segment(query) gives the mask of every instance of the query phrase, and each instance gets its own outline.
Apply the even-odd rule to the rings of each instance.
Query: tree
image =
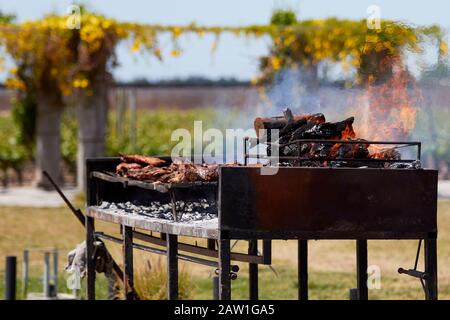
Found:
[[[63,109],[63,97],[68,88],[69,71],[60,66],[70,66],[73,60],[73,53],[70,49],[73,45],[73,36],[61,23],[60,19],[54,16],[47,16],[43,20],[34,22],[26,22],[18,26],[12,24],[1,29],[3,43],[10,56],[14,59],[16,66],[10,72],[10,77],[7,81],[7,85],[18,90],[16,95],[17,105],[26,108],[20,112],[15,113],[24,117],[35,117],[35,132],[31,129],[23,138],[30,139],[29,134],[35,134],[36,185],[43,188],[50,188],[51,186],[47,180],[42,174],[43,170],[48,171],[57,183],[62,183],[60,143],[60,119]],[[29,111],[27,115],[24,111]]]

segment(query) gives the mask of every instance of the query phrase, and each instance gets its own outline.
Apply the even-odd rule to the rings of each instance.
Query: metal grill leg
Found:
[[[368,300],[367,274],[367,240],[357,240],[356,248],[357,254],[356,252],[357,272],[357,278],[358,300]]]
[[[438,300],[438,290],[437,267],[437,242],[435,238],[425,239],[425,272],[429,275],[425,281],[426,297],[427,300]]]
[[[230,261],[230,239],[221,237],[219,241],[219,296],[221,300],[231,300],[231,294]]]
[[[93,255],[94,253],[94,242],[95,238],[94,234],[95,230],[94,223],[94,218],[86,216],[85,220],[86,230],[86,241],[87,263],[87,300],[95,300],[95,260]]]
[[[299,290],[298,294],[300,300],[308,300],[308,247],[307,240],[298,240],[298,276]]]
[[[134,292],[133,290],[134,286],[133,263],[133,232],[132,227],[124,226],[123,229],[123,242],[124,276],[124,282],[125,300],[134,300]]]
[[[178,246],[177,235],[167,234],[166,238],[167,240],[167,260],[168,292],[168,300],[178,300],[178,260],[177,256],[178,252]]]
[[[258,264],[249,263],[249,299],[252,300],[258,300]],[[249,240],[249,244],[248,253],[250,255],[257,255],[258,251],[257,240]]]

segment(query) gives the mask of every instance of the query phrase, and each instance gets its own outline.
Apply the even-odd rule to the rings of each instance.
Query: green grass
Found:
[[[344,300],[349,299],[349,288],[356,288],[356,277],[354,273],[346,272],[327,272],[311,271],[309,274],[309,299],[316,300]],[[278,269],[278,278],[268,269],[260,268],[259,295],[260,299],[298,299],[298,291],[297,270],[291,267],[287,267]],[[373,289],[369,290],[370,299],[423,299],[423,293],[419,281],[414,285],[403,285],[397,286],[401,280],[394,277],[382,277],[382,283],[388,288]],[[212,278],[197,277],[192,281],[195,283],[194,296],[197,299],[212,299]],[[246,274],[242,273],[237,280],[232,282],[232,299],[248,299],[248,278]],[[440,286],[441,295],[444,291],[448,297],[450,293],[450,289],[449,285],[445,284]]]

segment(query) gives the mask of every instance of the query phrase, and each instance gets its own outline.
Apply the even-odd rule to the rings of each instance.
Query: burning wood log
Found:
[[[362,139],[358,139],[353,128],[354,117],[350,117],[342,121],[336,122],[326,122],[323,114],[316,114],[293,116],[291,110],[286,109],[283,116],[270,118],[256,118],[254,124],[256,130],[261,129],[278,129],[280,134],[278,142],[280,146],[279,152],[280,156],[294,156],[303,159],[298,163],[305,163],[304,160],[318,161],[325,165],[330,164],[326,161],[320,159],[368,159],[393,160],[401,160],[400,153],[393,148],[371,153],[369,149],[370,144],[366,141]],[[305,139],[324,140],[348,140],[362,142],[349,144],[345,143],[309,142],[300,142]],[[384,164],[364,162],[368,166],[378,167]],[[268,151],[270,155],[272,146],[269,143]],[[363,161],[359,161],[358,165],[362,165]],[[351,166],[349,163],[344,166]],[[296,164],[297,160],[292,163]]]
[[[289,132],[290,132],[307,123],[312,123],[316,124],[325,122],[325,116],[320,113],[312,114],[308,114],[293,116],[290,109],[285,109],[285,116],[266,118],[257,117],[254,122],[254,127],[256,131],[258,138],[263,138],[263,136],[260,136],[262,131],[259,130],[267,130],[268,136],[270,138],[270,130],[275,129],[280,130],[280,136]]]
[[[344,134],[350,138],[354,138],[355,136],[352,125],[354,121],[354,116],[344,120],[336,123],[326,122],[321,123],[317,124],[309,122],[300,127],[293,132],[289,140],[292,141],[302,139],[323,139],[338,140],[342,139]]]
[[[381,150],[370,155],[370,158],[374,159],[393,160],[401,160],[401,156],[399,152],[393,148],[389,148],[391,149],[387,149]]]

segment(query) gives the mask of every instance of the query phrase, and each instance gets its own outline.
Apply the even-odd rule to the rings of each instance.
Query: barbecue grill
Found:
[[[218,295],[220,299],[231,299],[231,280],[237,277],[238,267],[231,262],[236,261],[249,263],[249,294],[251,299],[258,299],[258,264],[271,264],[271,239],[298,239],[299,298],[308,299],[307,241],[311,239],[356,239],[357,286],[356,297],[360,299],[368,299],[367,276],[367,239],[415,239],[420,240],[414,269],[407,270],[400,268],[398,272],[419,278],[423,285],[426,299],[437,299],[437,170],[420,169],[420,142],[364,142],[368,144],[387,144],[418,149],[415,158],[395,161],[383,159],[307,159],[299,157],[272,157],[274,144],[266,156],[250,153],[251,146],[258,145],[258,140],[245,138],[244,164],[240,166],[220,166],[218,182],[174,184],[152,183],[132,180],[114,175],[115,167],[120,163],[120,158],[96,158],[87,160],[87,200],[88,298],[95,299],[95,277],[93,251],[93,242],[97,237],[123,243],[125,290],[129,293],[133,287],[132,248],[168,255],[168,299],[177,299],[178,259],[199,263],[216,268],[218,276]],[[137,212],[124,212],[119,207],[113,210],[103,208],[101,203],[122,203],[131,202],[143,206],[150,205],[155,202],[172,205],[171,219],[164,219],[146,216]],[[212,209],[218,217],[206,220],[186,221],[177,203],[199,202],[199,198],[216,203]],[[122,225],[122,238],[116,238],[94,230],[94,219],[99,219]],[[273,175],[262,175],[260,167],[248,165],[250,161],[265,161],[267,166],[277,166],[278,172]],[[231,252],[230,240],[248,240],[248,254]],[[207,239],[206,247],[178,242],[178,236],[187,236]],[[425,271],[417,271],[417,265],[422,239],[425,247]],[[300,140],[293,143],[299,146],[305,143],[335,144],[337,141],[317,140]],[[150,246],[134,243],[133,238],[148,242]],[[320,166],[308,167],[303,164],[318,162]],[[262,245],[261,255],[258,250],[258,239]],[[170,163],[171,159],[167,157],[160,157]],[[351,141],[339,141],[339,143],[356,143]]]

